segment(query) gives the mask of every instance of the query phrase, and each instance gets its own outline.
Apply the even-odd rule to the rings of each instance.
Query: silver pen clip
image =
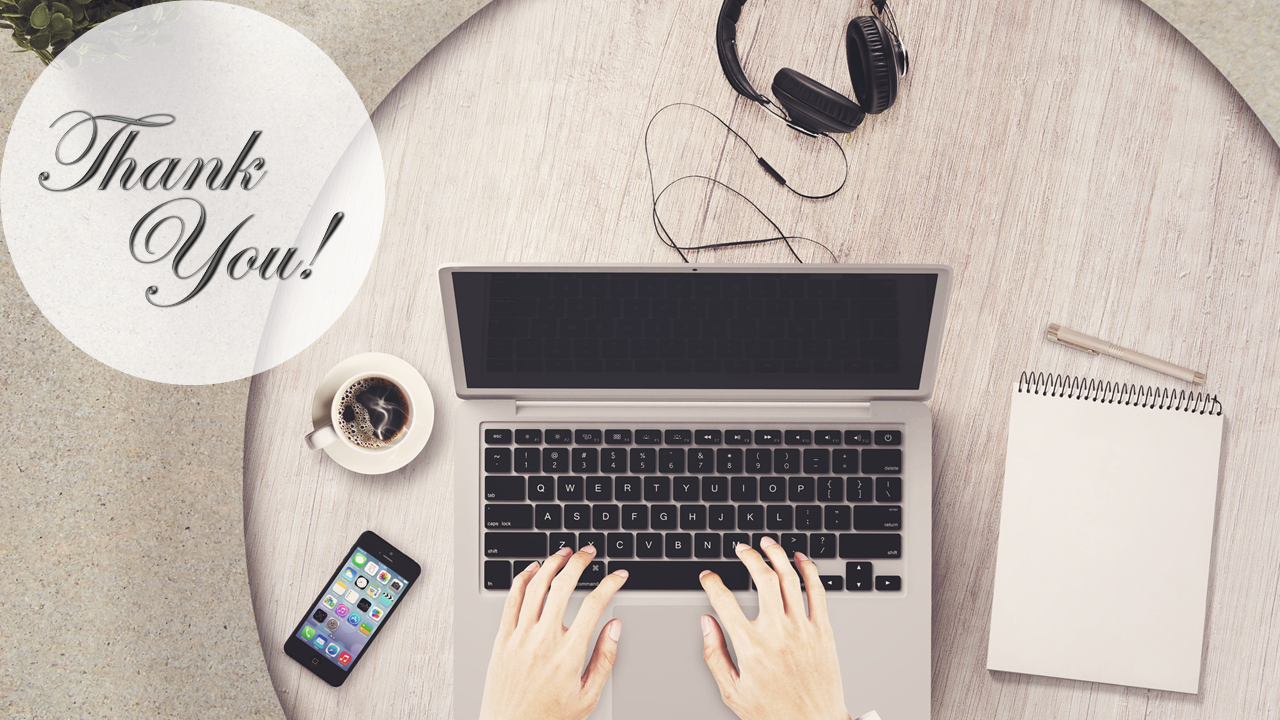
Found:
[[[1098,351],[1063,339],[1059,337],[1058,333],[1060,326],[1056,324],[1051,324],[1046,334],[1047,338],[1052,341],[1070,347],[1095,355],[1100,355]]]

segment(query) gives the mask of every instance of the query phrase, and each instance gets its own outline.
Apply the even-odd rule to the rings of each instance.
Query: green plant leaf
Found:
[[[71,11],[69,7],[59,2],[52,2],[50,5],[53,12],[62,14],[65,16],[70,17]]]
[[[42,29],[48,26],[51,16],[48,6],[41,3],[32,10],[30,16],[30,20],[32,27]]]
[[[42,32],[31,37],[29,43],[32,49],[37,50],[42,50],[48,47],[49,41],[50,39],[48,33]]]

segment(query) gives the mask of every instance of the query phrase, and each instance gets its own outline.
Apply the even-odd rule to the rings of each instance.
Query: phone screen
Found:
[[[298,630],[297,638],[309,645],[339,668],[347,670],[364,649],[384,618],[408,588],[409,581],[394,571],[377,563],[371,555],[358,545],[344,563],[341,570]]]

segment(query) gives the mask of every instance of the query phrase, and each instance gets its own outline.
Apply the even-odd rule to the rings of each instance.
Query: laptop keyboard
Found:
[[[600,552],[579,580],[578,588],[594,588],[607,573],[626,568],[630,576],[623,590],[702,590],[697,575],[708,569],[718,573],[731,590],[749,589],[750,575],[733,550],[739,542],[758,548],[766,536],[780,543],[789,554],[800,551],[816,560],[844,560],[844,574],[821,575],[827,590],[862,592],[901,591],[901,575],[875,575],[875,561],[901,559],[903,500],[901,430],[871,428],[687,429],[675,428],[584,429],[485,427],[483,431],[483,587],[492,590],[507,590],[514,573],[564,547],[594,546]]]

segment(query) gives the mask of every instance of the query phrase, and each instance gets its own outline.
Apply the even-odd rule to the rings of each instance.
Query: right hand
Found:
[[[833,633],[827,614],[824,589],[816,565],[801,553],[795,553],[795,562],[804,578],[805,590],[781,546],[767,537],[760,542],[770,564],[748,545],[738,544],[737,555],[746,564],[759,592],[759,614],[755,620],[747,620],[732,592],[728,590],[718,575],[705,570],[700,581],[724,627],[709,615],[703,615],[704,656],[727,706],[743,720],[848,720],[850,716],[845,703]],[[736,666],[729,655],[724,632],[732,639],[739,661]]]

